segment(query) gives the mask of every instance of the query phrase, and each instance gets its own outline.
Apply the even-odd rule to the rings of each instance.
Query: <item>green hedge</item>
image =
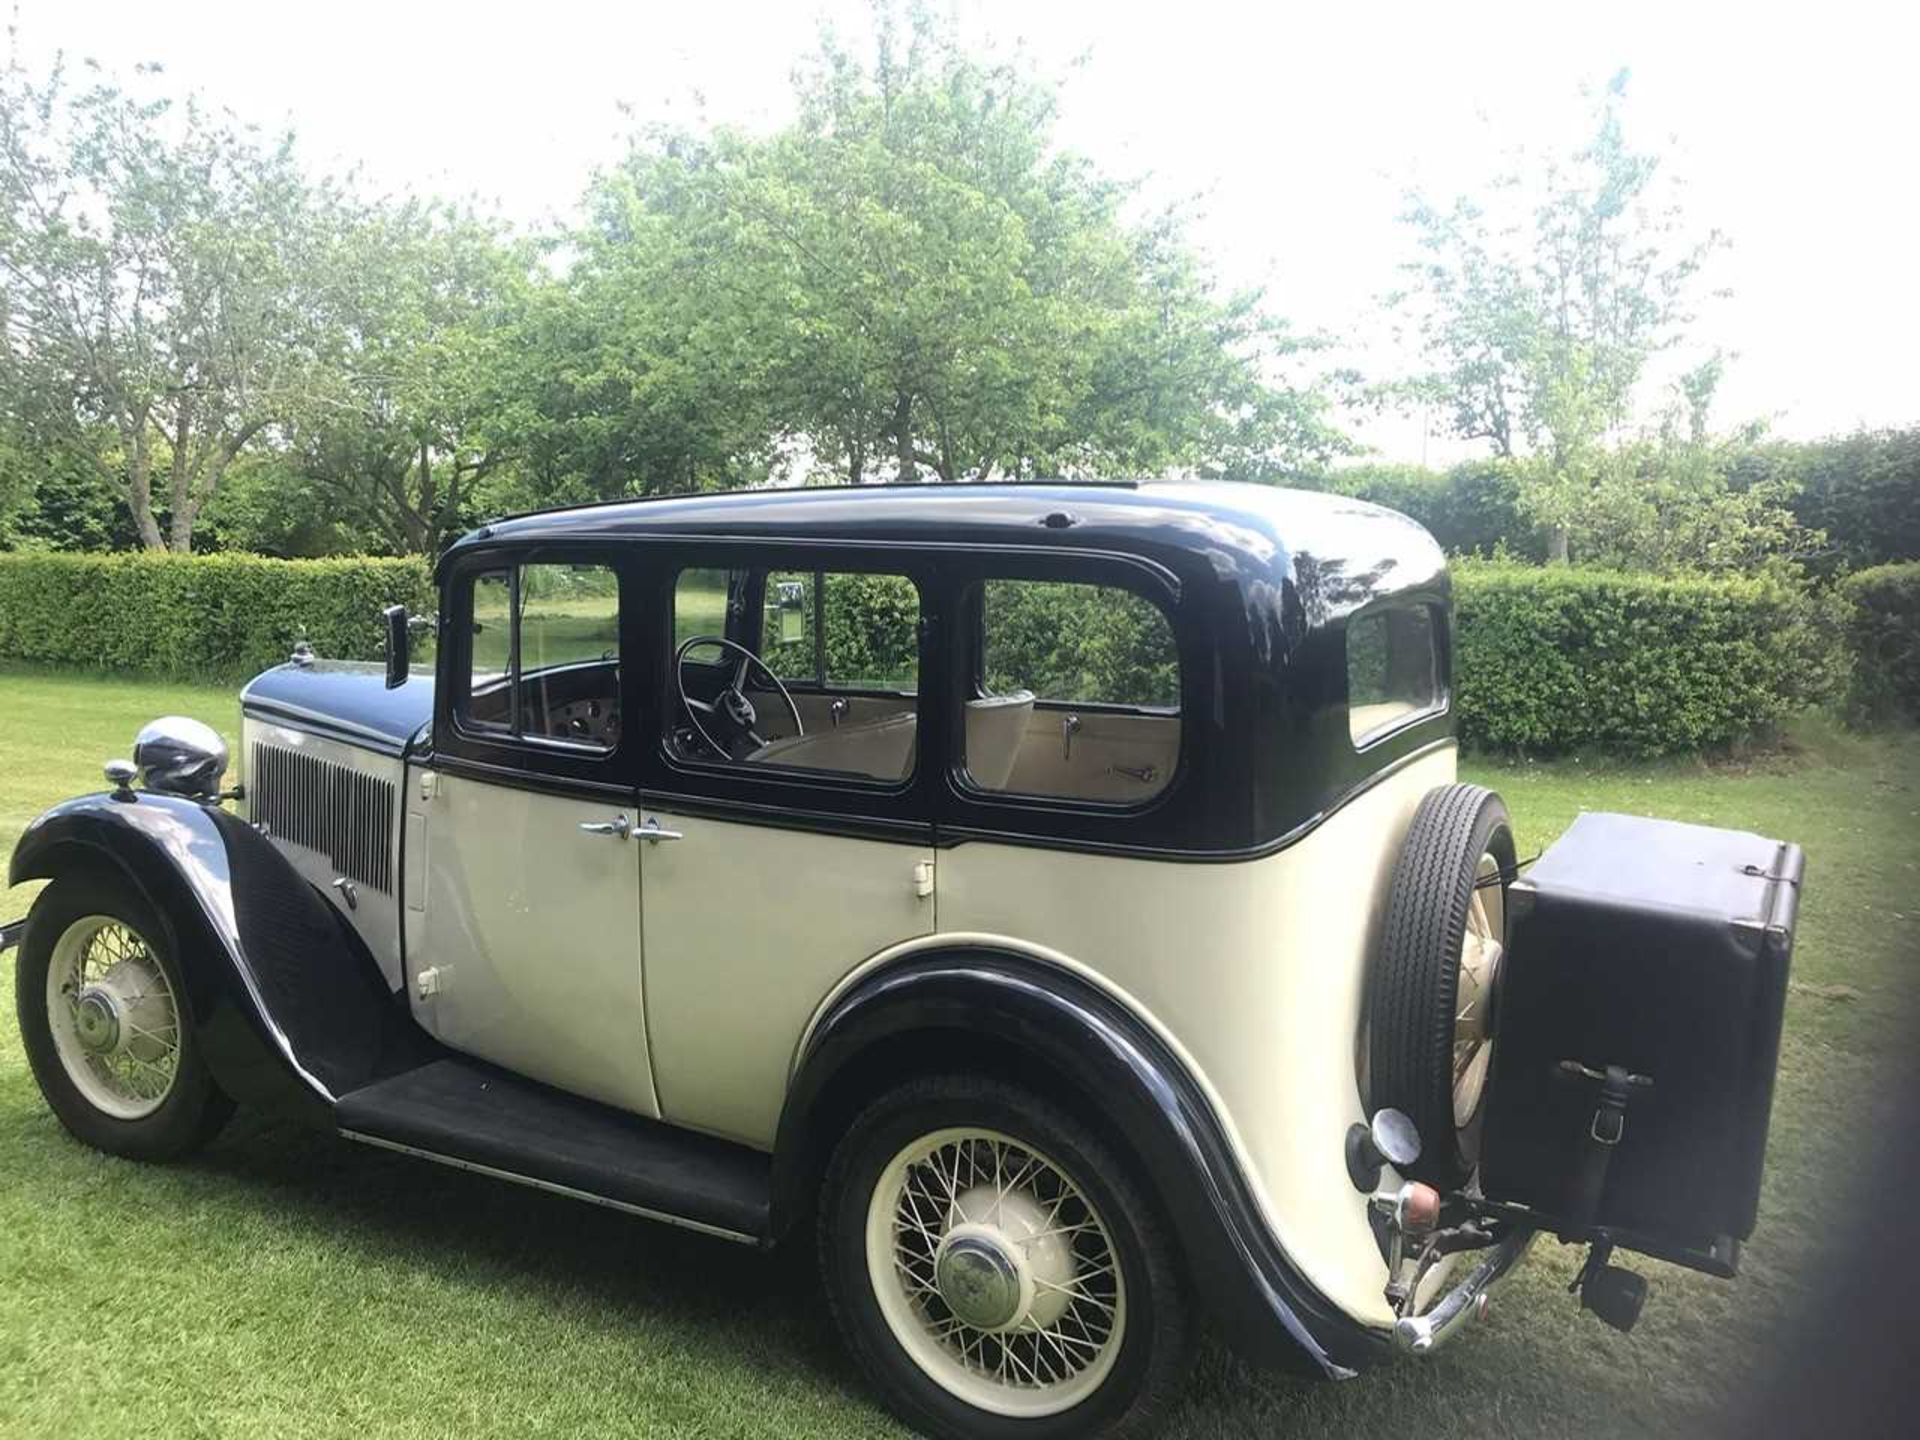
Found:
[[[1914,712],[1920,691],[1920,565],[1889,566],[1855,576],[1836,594],[1819,595],[1763,579],[1659,577],[1486,563],[1456,566],[1456,698],[1463,739],[1484,748],[1543,755],[1591,748],[1638,754],[1681,752],[1735,742],[1764,731],[1793,708],[1838,698],[1847,681],[1847,627],[1864,658],[1857,690],[1862,708]],[[380,607],[395,602],[432,611],[430,574],[419,561],[370,559],[285,561],[231,554],[187,558],[141,554],[0,554],[0,658],[101,668],[237,678],[282,660],[303,633],[322,656],[371,659],[381,656]],[[1015,586],[1016,611],[1000,616],[996,667],[1044,677],[1065,643],[1104,695],[1121,678],[1142,684],[1169,668],[1133,615],[1101,592],[1073,586]],[[900,657],[871,636],[911,636],[910,615],[888,588],[852,576],[829,603],[830,649],[849,674],[888,671]],[[872,611],[861,646],[843,632],[861,610]]]
[[[1842,611],[1834,600],[1779,582],[1758,578],[1660,577],[1579,569],[1466,564],[1455,570],[1456,630],[1455,690],[1462,736],[1483,748],[1545,755],[1591,748],[1643,755],[1691,751],[1740,741],[1765,731],[1793,709],[1838,698],[1848,669]]]
[[[187,557],[141,553],[83,554],[5,553],[0,555],[0,657],[61,665],[229,678],[247,675],[284,660],[303,634],[321,656],[375,660],[384,653],[378,612],[396,601],[430,614],[435,609],[430,575],[422,561],[407,559],[278,560],[238,554]]]
[[[1851,607],[1847,626],[1856,661],[1849,706],[1860,719],[1881,720],[1897,717],[1920,720],[1920,561],[1885,565],[1858,572],[1843,582],[1840,590]]]

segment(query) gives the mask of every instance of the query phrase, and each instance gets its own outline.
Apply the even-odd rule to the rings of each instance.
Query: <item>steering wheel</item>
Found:
[[[733,727],[733,739],[746,738],[756,750],[768,743],[756,732],[757,714],[744,689],[750,672],[757,667],[771,683],[785,703],[793,719],[796,737],[805,733],[800,711],[784,684],[760,658],[744,646],[719,636],[696,635],[683,642],[676,651],[674,669],[679,699],[700,738],[719,755],[734,760],[732,745],[721,743],[701,720],[703,715]],[[729,682],[711,704],[690,697],[684,680],[689,651],[700,645],[711,645],[740,656]]]

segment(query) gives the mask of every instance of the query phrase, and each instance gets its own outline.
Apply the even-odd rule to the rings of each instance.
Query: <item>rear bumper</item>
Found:
[[[28,921],[24,918],[0,925],[0,954],[20,943]]]
[[[1534,1237],[1534,1231],[1523,1229],[1482,1253],[1456,1285],[1449,1289],[1422,1314],[1398,1319],[1393,1330],[1393,1344],[1399,1352],[1424,1356],[1459,1333],[1485,1310],[1488,1293],[1524,1256]]]

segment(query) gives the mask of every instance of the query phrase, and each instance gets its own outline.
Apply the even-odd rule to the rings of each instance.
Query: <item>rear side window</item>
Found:
[[[966,777],[977,789],[1112,804],[1144,802],[1165,788],[1176,765],[1180,743],[1180,662],[1168,615],[1146,597],[1118,587],[1072,582],[995,579],[982,582],[976,597],[980,626],[976,693],[965,702],[963,737]]]
[[[1409,606],[1366,613],[1347,622],[1346,648],[1350,738],[1357,747],[1415,720],[1443,709],[1446,699],[1441,685],[1437,622],[1430,606]]]

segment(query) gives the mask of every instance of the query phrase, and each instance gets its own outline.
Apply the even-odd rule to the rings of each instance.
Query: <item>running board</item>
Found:
[[[353,1091],[336,1102],[335,1120],[344,1137],[743,1243],[768,1243],[771,1160],[759,1151],[611,1109],[468,1059],[441,1059]]]

